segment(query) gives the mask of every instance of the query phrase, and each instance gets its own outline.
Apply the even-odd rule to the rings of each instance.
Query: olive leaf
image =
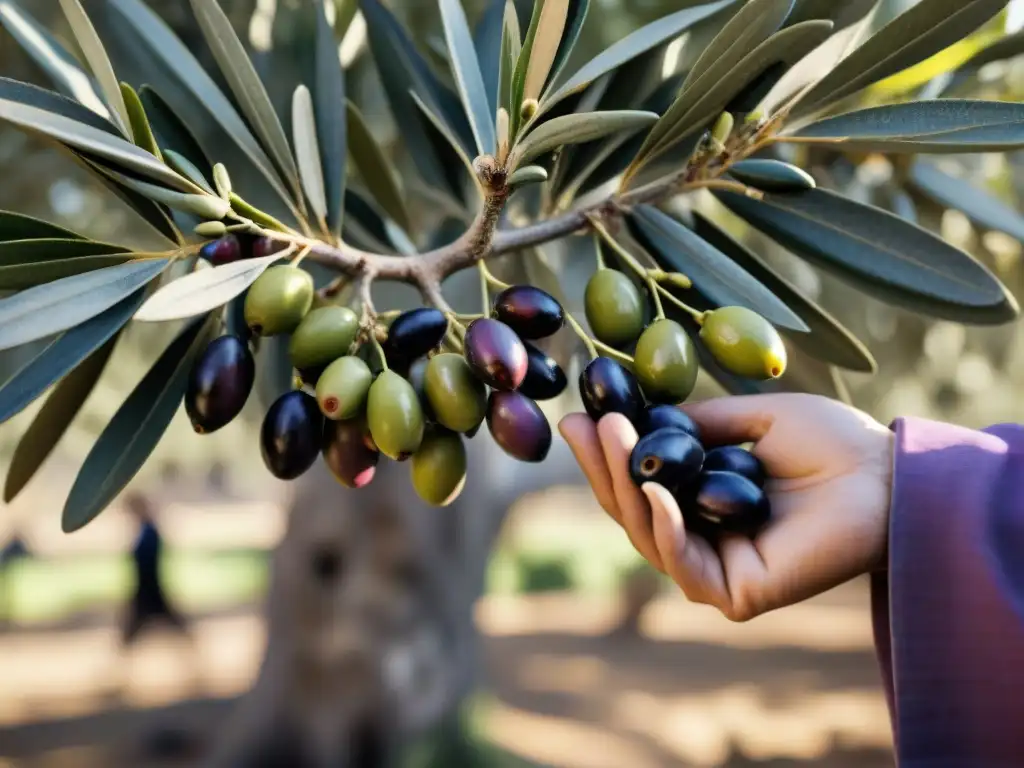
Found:
[[[120,253],[125,253],[128,249],[122,246],[77,238],[65,238],[49,237],[14,240],[0,241],[0,267],[21,264],[30,264],[59,259]]]
[[[826,74],[814,87],[805,92],[791,114],[798,117],[841,100],[878,81],[927,59],[968,35],[1001,11],[1007,0],[921,0],[887,24]]]
[[[997,278],[984,265],[930,232],[882,210],[856,202],[820,188],[797,193],[767,194],[760,200],[719,189],[713,192],[731,211],[798,256],[832,272],[880,300],[912,308],[920,313],[948,320],[981,324],[1006,322],[1016,317],[1018,307]]]
[[[231,210],[230,203],[215,195],[208,193],[198,186],[188,193],[179,192],[137,180],[94,163],[97,172],[109,175],[121,185],[170,208],[194,215],[202,220],[216,221],[224,218]]]
[[[66,534],[81,529],[101,513],[134,477],[153,451],[172,420],[184,396],[192,363],[208,342],[219,320],[215,313],[188,325],[166,349],[113,416],[87,456],[69,494],[62,514],[62,529]]]
[[[19,213],[0,210],[0,251],[8,246],[2,244],[14,241],[41,239],[86,240],[83,236],[73,231],[40,219]]]
[[[132,254],[121,253],[117,254],[82,256],[74,258],[61,258],[38,262],[32,262],[0,266],[0,290],[23,290],[66,277],[121,264],[132,259]]]
[[[349,102],[346,112],[348,123],[349,149],[351,159],[354,163],[362,179],[381,208],[404,229],[409,229],[411,225],[409,215],[405,203],[405,198],[398,181],[398,177],[390,161],[378,143],[358,108]]]
[[[52,35],[21,8],[11,0],[0,0],[0,22],[46,73],[60,91],[76,100],[99,116],[110,120],[114,119],[104,102],[100,97],[95,81],[81,69],[77,61]]]
[[[908,185],[941,205],[958,210],[974,223],[983,228],[1001,231],[1024,243],[1024,216],[990,193],[962,179],[949,175],[930,163],[917,160],[909,170],[906,181]]]
[[[488,101],[490,115],[495,115],[499,106],[505,104],[498,99],[504,31],[504,17],[507,5],[512,0],[488,0],[486,7],[474,31],[473,40],[484,86]]]
[[[53,281],[0,300],[0,349],[8,349],[61,332],[80,324],[99,314],[150,282],[162,273],[172,263],[167,258],[146,258]]]
[[[479,181],[473,166],[473,162],[460,146],[450,127],[444,124],[441,118],[430,110],[417,94],[411,91],[410,95],[418,108],[437,132],[441,135],[461,161],[463,166],[467,171],[470,177],[479,188]]]
[[[342,230],[348,150],[347,146],[346,93],[345,77],[333,31],[327,21],[324,8],[317,7],[316,63],[316,79],[313,97],[317,134],[323,169],[328,227],[338,236]],[[334,22],[339,32],[346,30],[359,6],[352,0],[339,8]]]
[[[316,119],[314,114],[312,97],[307,86],[299,85],[296,89],[293,96],[292,119],[293,123],[292,132],[300,178],[308,200],[318,218],[325,222],[327,217],[327,204],[322,162],[318,143]]]
[[[136,91],[128,83],[121,83],[120,86],[127,116],[134,143],[141,148],[152,154],[158,159],[162,159],[161,152],[146,115],[145,109]]]
[[[512,109],[515,70],[522,52],[522,40],[518,17],[513,0],[506,0],[504,14],[499,79],[498,105],[508,110],[511,117]]]
[[[652,206],[643,205],[637,207],[629,218],[631,230],[664,270],[671,272],[679,272],[688,276],[698,291],[717,306],[744,306],[759,313],[771,323],[802,332],[809,330],[806,324],[782,301],[745,269],[676,220]]]
[[[110,116],[129,140],[135,141],[130,116],[119,84],[102,42],[79,0],[60,0],[60,4],[84,56],[103,93],[106,103],[110,109]]]
[[[540,112],[547,112],[561,101],[582,90],[599,77],[612,71],[634,58],[659,45],[680,35],[688,28],[732,4],[735,0],[719,0],[694,7],[683,9],[652,22],[628,35],[607,48],[584,65],[564,83],[543,99]]]
[[[622,131],[632,131],[655,123],[659,117],[655,113],[636,110],[613,111],[573,114],[555,118],[543,123],[519,142],[513,151],[509,161],[510,168],[517,168],[544,154],[564,145],[582,143]]]
[[[265,257],[244,260],[192,272],[163,286],[150,297],[134,316],[135,320],[145,322],[163,322],[194,317],[211,311],[224,305],[247,289],[272,264],[285,256],[280,252]]]
[[[107,364],[120,334],[116,334],[93,352],[58,383],[18,442],[11,459],[4,486],[3,501],[9,504],[25,487],[52,452],[90,395]]]
[[[570,0],[542,0],[536,3],[537,13],[535,13],[536,27],[531,26],[524,48],[526,58],[524,72],[522,98],[538,100],[550,75],[557,55],[568,18]]]
[[[51,343],[0,388],[0,423],[5,422],[23,410],[121,330],[129,321],[144,299],[144,290],[140,290],[102,313],[79,325],[72,328]]]
[[[186,157],[168,149],[163,154],[165,162],[178,173],[192,181],[198,187],[203,190],[209,195],[216,195],[217,193],[201,170]]]
[[[789,192],[815,188],[816,183],[813,177],[801,168],[785,162],[768,158],[749,158],[732,164],[729,168],[729,175],[744,184],[765,192]]]
[[[953,153],[1006,151],[1024,146],[1024,105],[1018,103],[974,100],[937,99],[932,101],[903,103],[861,109],[820,120],[789,134],[788,140],[801,143],[823,143],[857,151],[883,151],[891,153]]]
[[[441,15],[450,58],[450,64],[476,143],[478,155],[493,154],[496,150],[494,115],[488,95],[467,20],[460,0],[439,0]]]
[[[120,136],[117,127],[108,120],[80,103],[55,92],[31,84],[0,77],[0,98],[28,105],[69,118],[115,136]]]
[[[162,97],[152,87],[144,86],[139,91],[139,96],[145,110],[148,120],[157,139],[158,144],[162,149],[176,153],[200,170],[204,180],[212,164],[193,133],[184,123]]]
[[[218,64],[220,69],[241,109],[279,170],[289,183],[296,201],[301,200],[301,192],[297,167],[290,151],[287,138],[268,95],[244,47],[235,33],[230,21],[216,0],[190,0],[197,21]]]
[[[571,57],[589,13],[590,0],[569,0],[568,6],[567,17],[562,36],[547,82],[545,94],[555,87]]]

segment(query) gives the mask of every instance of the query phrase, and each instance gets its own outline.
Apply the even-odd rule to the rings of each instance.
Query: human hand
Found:
[[[629,475],[629,456],[639,436],[628,420],[619,414],[607,415],[596,425],[583,413],[565,417],[559,425],[605,511],[625,529],[633,545],[653,566],[672,578],[691,601],[712,605],[733,621],[745,621],[774,609],[794,604],[884,565],[886,555],[894,444],[893,433],[865,413],[820,396],[780,394],[717,399],[681,406],[701,427],[702,441],[708,446],[755,442],[753,452],[763,463],[770,477],[766,487],[772,506],[772,522],[754,539],[733,535],[722,537],[716,549],[708,541],[685,528],[681,510],[672,496],[661,486],[648,482],[639,490]]]

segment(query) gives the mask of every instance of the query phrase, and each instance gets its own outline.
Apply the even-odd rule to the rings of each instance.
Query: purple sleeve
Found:
[[[872,592],[875,636],[888,698],[900,768],[999,768],[1024,765],[1024,427],[1005,425],[979,432],[923,420],[907,419],[895,422],[896,450],[890,527],[888,571],[873,575]]]

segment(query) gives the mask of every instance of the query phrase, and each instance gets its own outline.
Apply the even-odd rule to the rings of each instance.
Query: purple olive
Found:
[[[202,354],[195,362],[191,370],[184,401],[185,409],[195,431],[200,434],[208,434],[217,431],[232,422],[242,411],[252,390],[255,379],[255,361],[247,343],[234,335],[225,335],[211,341]]]
[[[555,298],[539,288],[529,285],[517,285],[504,290],[497,298],[492,316],[512,328],[521,338],[534,340],[546,338],[558,332],[564,324],[564,310]]]
[[[227,234],[202,246],[198,254],[215,266],[219,266],[237,261],[242,258],[242,246],[237,236],[233,234]]]
[[[404,312],[391,323],[388,330],[388,337],[383,346],[389,364],[400,368],[408,366],[414,361],[439,346],[443,340],[448,329],[448,318],[437,308],[423,307]]]
[[[532,344],[524,342],[527,351],[528,361],[527,373],[517,391],[534,400],[541,401],[549,400],[559,396],[565,391],[568,382],[564,371],[553,358]]]
[[[695,421],[676,405],[655,405],[645,409],[635,423],[638,434],[643,437],[660,429],[671,427],[681,429],[700,441],[700,430]]]
[[[498,445],[510,456],[524,462],[539,463],[544,461],[552,445],[552,430],[545,415],[534,401],[517,392],[497,391],[491,393],[488,404],[487,419],[488,428]]]
[[[494,319],[483,318],[473,321],[467,330],[464,341],[464,352],[466,359],[476,376],[487,385],[497,390],[508,391],[516,390],[524,381],[528,367],[528,359],[526,347],[516,333],[507,325]]]
[[[282,251],[287,247],[287,243],[283,241],[264,236],[260,236],[252,240],[249,249],[249,258],[261,258]]]
[[[702,473],[697,486],[694,501],[694,512],[723,532],[752,536],[756,535],[770,520],[771,514],[770,502],[764,491],[748,479],[735,473],[710,471]]]
[[[271,474],[282,480],[294,480],[310,469],[320,453],[322,445],[324,420],[316,399],[299,389],[284,394],[273,403],[265,416],[261,430],[261,452],[264,462]]]
[[[638,487],[648,482],[656,483],[666,488],[670,493],[675,494],[692,484],[701,472],[705,457],[705,453],[701,443],[688,433],[676,428],[664,428],[656,431],[640,439],[632,450],[630,461],[630,472],[632,480]]]
[[[764,466],[760,460],[750,452],[738,446],[724,446],[710,450],[707,454],[704,470],[730,472],[745,477],[760,488],[764,487],[767,477],[767,473]]]
[[[327,421],[323,434],[322,453],[326,464],[334,476],[343,486],[353,489],[364,488],[372,482],[379,459],[379,454],[374,445],[364,417],[343,421]]]
[[[598,357],[592,361],[580,375],[579,386],[582,399],[588,415],[596,422],[609,413],[620,413],[632,422],[636,422],[643,411],[645,403],[637,379],[624,367],[616,361],[605,357]]]

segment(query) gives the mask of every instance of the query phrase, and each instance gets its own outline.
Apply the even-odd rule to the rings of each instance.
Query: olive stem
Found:
[[[648,276],[647,283],[656,312],[656,319],[661,320],[665,319],[665,313],[659,289],[660,287],[656,281],[652,278]]]
[[[296,257],[291,261],[291,267],[298,267],[305,258],[310,254],[312,250],[311,246],[308,245],[303,247]]]
[[[389,369],[384,351],[380,343],[377,339],[375,334],[371,333],[370,336],[370,342],[374,348],[378,357],[383,370],[386,371]]]
[[[479,264],[483,278],[489,287],[498,290],[505,290],[512,286],[502,281],[493,275],[487,267],[485,262],[481,260],[478,264]],[[488,305],[489,307],[489,298],[486,306],[485,304],[485,314]]]
[[[586,348],[591,360],[595,359],[600,356],[598,349],[607,356],[626,363],[630,365],[634,362],[632,358],[590,336],[571,313],[566,312],[565,317],[571,328],[584,344]]]
[[[706,179],[688,184],[688,189],[718,189],[726,191],[731,191],[749,197],[757,199],[763,199],[763,193],[761,191],[738,182],[720,179]]]
[[[595,248],[597,270],[599,271],[606,268],[606,266],[601,243],[601,236],[595,231],[593,235],[593,239]]]
[[[660,296],[667,300],[678,308],[687,313],[699,324],[702,324],[706,313],[692,307],[679,299],[666,289],[655,281],[651,281],[657,307],[662,307]]]
[[[611,249],[640,277],[646,280],[648,277],[648,270],[631,254],[619,243],[613,237],[604,226],[595,217],[589,217],[591,226],[597,235],[608,244]]]
[[[488,275],[488,271],[486,267],[485,262],[482,260],[477,263],[478,267],[479,280],[481,295],[481,307],[483,313],[487,313],[490,307],[490,296]]]

